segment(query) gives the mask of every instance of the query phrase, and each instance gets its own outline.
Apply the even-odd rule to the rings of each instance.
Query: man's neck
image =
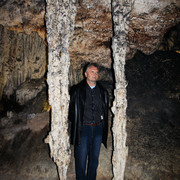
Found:
[[[86,81],[89,86],[91,87],[96,86],[96,82]]]

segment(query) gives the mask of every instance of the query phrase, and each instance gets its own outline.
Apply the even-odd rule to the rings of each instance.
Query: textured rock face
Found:
[[[82,64],[82,62],[94,61],[99,63],[106,67],[110,67],[111,63],[111,56],[110,43],[112,35],[112,20],[110,8],[110,2],[106,0],[106,3],[102,1],[98,2],[96,1],[92,3],[92,1],[82,1],[82,3],[80,3],[78,7],[75,28],[75,32],[72,41],[71,40],[70,53],[71,61],[76,64]]]
[[[164,179],[166,180],[171,179],[179,179],[179,151],[178,144],[179,142],[177,138],[180,134],[179,129],[180,107],[179,94],[180,90],[179,71],[180,65],[179,61],[180,55],[174,52],[157,52],[149,56],[143,54],[138,52],[133,59],[126,62],[126,74],[128,82],[127,93],[128,101],[127,116],[128,114],[127,131],[128,136],[127,139],[127,143],[129,148],[129,152],[126,167],[125,175],[126,179],[130,179],[137,180],[141,179],[145,180]]]
[[[70,40],[73,35],[74,31],[74,26],[76,14],[77,4],[75,0],[71,1],[47,0],[46,20],[47,28],[48,54],[48,71],[47,78],[48,88],[49,102],[51,106],[51,130],[46,138],[45,142],[49,144],[51,157],[57,166],[59,175],[59,179],[63,180],[67,180],[67,172],[68,166],[70,162],[70,145],[68,131],[68,118],[69,96],[68,88],[69,82],[68,76],[70,61],[69,52],[69,48]]]
[[[157,50],[161,42],[164,35],[170,28],[170,27],[174,26],[180,22],[180,1],[176,0],[165,0],[167,1],[159,0],[153,0],[149,1],[143,0],[136,0],[134,4],[134,8],[131,13],[131,18],[129,27],[128,44],[129,49],[127,58],[132,58],[134,53],[138,50],[139,50],[146,54],[150,54]]]
[[[38,0],[34,1],[28,0],[2,0],[0,3],[0,24],[6,27],[10,30],[14,30],[20,32],[24,32],[28,34],[29,34],[34,31],[37,31],[44,40],[45,36],[44,20],[45,10],[45,0]]]
[[[126,163],[126,159],[128,154],[128,149],[126,145],[126,139],[127,135],[126,130],[126,123],[127,119],[126,112],[127,105],[126,92],[126,87],[127,85],[125,75],[125,64],[127,48],[127,36],[129,25],[129,18],[132,7],[133,1],[130,0],[129,2],[121,0],[122,1],[112,0],[112,13],[114,26],[113,27],[114,31],[114,35],[112,39],[112,48],[114,64],[113,63],[115,78],[115,86],[114,95],[115,97],[113,103],[112,111],[114,115],[112,131],[113,131],[113,148],[114,146],[113,153],[112,161],[113,167],[113,176],[114,174],[113,180],[124,180],[124,172]]]
[[[128,102],[127,113],[127,144],[129,149],[125,172],[125,180],[153,180],[157,179],[170,180],[178,179],[179,175],[179,136],[179,124],[180,114],[179,110],[180,106],[179,100],[180,82],[178,77],[180,65],[179,62],[180,55],[173,52],[158,52],[150,56],[146,56],[141,53],[136,54],[135,58],[126,62],[126,75],[128,84],[127,89],[127,98]],[[49,112],[38,114],[22,114],[24,113],[15,114],[11,117],[5,117],[0,119],[0,139],[1,143],[0,150],[0,179],[5,180],[57,180],[57,172],[56,167],[49,156],[49,150],[47,145],[42,141],[46,136],[49,129]],[[111,132],[109,128],[108,149],[101,147],[100,161],[97,180],[108,180],[112,179],[112,141]],[[74,158],[72,152],[71,161],[67,175],[68,180],[75,180]]]
[[[139,103],[137,98],[128,94],[129,98],[128,102],[131,106],[128,110],[129,115],[128,128],[128,135],[129,157],[125,174],[125,178],[130,179],[153,179],[178,178],[179,166],[177,160],[178,160],[176,138],[178,133],[176,119],[171,121],[175,117],[179,118],[179,101],[171,101],[172,97],[179,98],[179,88],[174,89],[174,93],[170,94],[168,100],[158,99],[154,99],[155,93],[152,95],[153,85],[147,86],[145,82],[149,81],[149,78],[156,79],[156,76],[147,76],[151,73],[157,76],[156,71],[150,70],[146,74],[146,65],[144,65],[144,74],[141,74],[142,68],[134,69],[136,63],[129,68],[134,70],[134,77],[146,77],[147,79],[139,85],[150,90],[146,94],[154,97],[144,99],[140,98]],[[0,100],[3,95],[9,97],[15,92],[21,104],[34,97],[44,86],[34,87],[33,95],[23,96],[32,86],[35,78],[38,82],[45,74],[47,61],[46,52],[44,17],[45,11],[45,0],[36,1],[24,0],[4,0],[0,2],[0,63]],[[110,1],[100,0],[84,0],[79,2],[76,19],[74,36],[71,40],[69,51],[70,52],[71,64],[69,75],[70,79],[70,85],[79,82],[82,78],[82,68],[85,62],[90,61],[98,62],[104,71],[102,78],[112,82],[113,77],[110,71],[112,60],[112,53],[110,49],[111,44],[111,39],[113,35],[111,9]],[[11,127],[5,127],[5,135],[3,130],[0,134],[3,144],[0,153],[3,160],[0,164],[1,175],[4,177],[9,175],[9,179],[12,180],[12,176],[15,175],[14,179],[27,179],[27,175],[31,180],[33,173],[35,175],[32,180],[42,178],[53,179],[57,178],[56,170],[54,165],[48,156],[48,148],[42,143],[46,129],[43,136],[39,136],[41,129],[31,134],[31,131],[36,124],[28,121],[30,127],[24,126],[19,128],[18,123],[26,123],[26,118],[18,118],[13,122],[11,117],[13,116],[12,112],[8,112],[8,117],[0,120],[3,127],[8,124],[17,125],[17,128]],[[127,59],[131,58],[137,49],[147,54],[154,52],[158,47],[161,40],[165,32],[171,27],[179,23],[179,9],[180,5],[178,0],[154,0],[150,1],[140,0],[136,0],[130,18],[130,27],[128,37],[128,50]],[[112,152],[110,140],[108,150],[102,149],[102,154],[100,158],[99,174],[105,179],[111,179],[111,152]],[[160,81],[154,82],[156,85],[166,80],[165,75],[170,76],[173,72],[168,73],[165,71]],[[129,86],[133,91],[137,91],[135,88],[138,82],[134,82],[133,86]],[[31,155],[30,157],[25,154],[28,146]],[[161,66],[160,64],[153,64],[150,68]],[[34,141],[38,135],[38,143]],[[36,145],[42,145],[42,148],[37,147]],[[142,96],[142,91],[137,92]],[[155,108],[151,107],[156,102]],[[13,129],[19,130],[13,133]],[[156,109],[162,106],[159,111]],[[170,143],[171,148],[167,149]],[[170,62],[167,58],[165,62]],[[175,80],[179,78],[174,76]],[[165,94],[169,94],[168,90]],[[29,135],[33,135],[32,139]],[[28,167],[24,166],[28,163]],[[49,171],[52,167],[53,171]],[[23,87],[28,87],[27,90]],[[151,117],[147,118],[148,114]],[[160,68],[157,72],[162,70]],[[149,104],[146,103],[153,102]]]
[[[26,1],[22,0],[18,1],[14,0],[0,1],[0,19],[1,29],[0,34],[2,38],[1,44],[0,71],[1,74],[0,79],[0,100],[3,94],[11,95],[18,84],[24,82],[26,78],[27,71],[30,71],[29,74],[35,74],[30,79],[36,78],[41,78],[46,69],[45,70],[46,58],[46,53],[45,40],[45,28],[44,20],[45,10],[45,0],[32,1],[28,0]],[[69,49],[71,61],[70,76],[70,84],[72,85],[82,79],[81,69],[85,62],[90,61],[98,62],[103,66],[107,68],[111,68],[112,58],[112,53],[110,49],[111,43],[111,39],[113,35],[112,26],[111,5],[111,1],[99,0],[101,1],[93,0],[82,0],[84,1],[79,1],[75,25],[75,31]],[[179,23],[180,21],[180,2],[177,0],[165,0],[167,1],[157,0],[148,1],[142,0],[136,0],[130,18],[130,25],[128,37],[127,54],[127,59],[132,58],[137,49],[147,54],[154,52],[158,47],[165,32],[171,27]],[[14,70],[14,64],[20,64],[20,59],[13,57],[22,52],[21,57],[21,61],[26,62],[21,64],[21,67],[18,71]],[[33,67],[34,61],[37,61],[38,67],[36,71]],[[27,64],[29,68],[28,70],[23,70],[27,68]],[[37,36],[39,35],[42,39],[42,40]],[[31,33],[35,31],[38,33]]]
[[[47,179],[53,180],[57,179],[57,173],[55,165],[49,157],[48,151],[48,146],[42,142],[46,135],[48,130],[47,126],[49,121],[49,116],[47,112],[42,114],[36,114],[36,116],[32,118],[27,120],[27,116],[24,114],[19,115],[15,118],[11,118],[12,124],[7,126],[2,130],[0,134],[1,144],[1,149],[0,154],[2,155],[0,165],[1,166],[0,173],[0,179],[5,180],[36,180],[41,179],[45,180]]]
[[[46,47],[43,41],[38,35],[36,32],[31,33],[31,35],[29,35],[22,33],[18,33],[15,31],[10,31],[1,25],[0,26],[0,32],[1,40],[0,53],[1,51],[0,58],[0,75],[1,73],[0,82],[0,100],[3,94],[4,95],[8,98],[16,91],[21,84],[28,80],[35,79],[40,79],[44,76],[46,69]]]
[[[37,96],[37,94],[41,92],[44,87],[45,89],[44,79],[38,79],[36,80],[31,80],[31,81],[29,80],[24,83],[23,83],[17,88],[16,93],[16,101],[19,105],[23,105],[29,101],[30,100]]]
[[[112,28],[111,5],[111,0],[105,1],[104,0],[96,1],[84,0],[79,2],[78,10],[77,14],[75,32],[71,47],[71,59],[78,61],[84,60],[88,61],[90,60],[99,61],[106,66],[110,68],[111,60],[111,53],[109,49],[112,35]],[[132,57],[137,48],[146,54],[150,54],[156,50],[165,32],[171,27],[179,23],[180,21],[180,4],[179,0],[153,0],[149,1],[143,0],[135,0],[134,7],[131,13],[129,34],[128,38],[129,42],[129,49],[127,58]],[[26,1],[22,0],[18,1],[14,0],[9,0],[0,2],[0,24],[7,27],[12,30],[16,30],[19,32],[25,32],[29,34],[33,31],[37,31],[42,38],[45,39],[45,28],[44,24],[45,4],[45,0],[31,1]]]

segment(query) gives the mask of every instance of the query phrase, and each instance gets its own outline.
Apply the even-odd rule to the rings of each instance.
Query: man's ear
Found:
[[[85,77],[87,77],[87,72],[85,72]]]

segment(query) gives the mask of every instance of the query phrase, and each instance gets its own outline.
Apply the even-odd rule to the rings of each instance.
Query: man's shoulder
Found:
[[[100,86],[98,87],[105,91],[107,91],[107,87],[106,89],[105,85],[103,81],[97,81],[97,85]]]
[[[78,83],[79,84],[73,85],[70,89],[70,94],[79,90],[85,87],[86,84],[84,80]]]

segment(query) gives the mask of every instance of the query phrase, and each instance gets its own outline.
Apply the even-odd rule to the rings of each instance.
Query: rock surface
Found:
[[[16,31],[19,32],[25,32],[26,34],[30,34],[35,31],[44,39],[45,39],[45,28],[44,24],[45,8],[45,1],[43,0],[32,1],[30,0],[2,0],[0,3],[0,24],[6,27],[10,30]]]
[[[126,87],[127,85],[125,73],[125,65],[127,49],[127,37],[129,26],[130,13],[132,10],[133,5],[133,1],[130,0],[129,2],[121,0],[112,0],[112,10],[113,24],[114,24],[113,28],[114,34],[112,38],[112,52],[114,61],[113,65],[115,80],[114,98],[113,105],[111,109],[113,113],[113,123],[112,127],[113,141],[113,154],[112,158],[113,170],[113,180],[123,180],[124,178],[125,167],[128,154],[128,148],[126,145],[127,132],[126,129],[127,117],[126,113],[127,103],[127,97],[126,99],[127,94]]]
[[[149,1],[143,0],[136,0],[134,4],[134,8],[131,14],[131,18],[129,28],[129,33],[128,37],[129,45],[129,52],[127,57],[128,59],[133,57],[133,51],[134,53],[138,50],[139,50],[146,54],[151,54],[157,50],[163,38],[165,33],[172,27],[176,25],[180,22],[180,1],[176,0],[175,1],[169,0],[153,0]]]
[[[44,21],[45,11],[45,0],[32,1],[28,0],[26,1],[9,0],[0,2],[0,35],[2,39],[0,49],[1,54],[0,57],[0,100],[3,94],[9,96],[13,94],[14,89],[29,78],[32,79],[40,79],[45,74],[47,62],[46,49],[46,34]],[[92,61],[100,63],[104,68],[111,68],[112,65],[111,39],[113,35],[111,9],[110,0],[106,1],[104,0],[96,1],[84,0],[79,2],[75,25],[75,31],[69,48],[70,54],[72,71],[71,71],[77,80],[70,80],[70,83],[77,83],[78,79],[83,78],[80,70],[86,61]],[[128,46],[126,59],[131,59],[137,50],[140,50],[146,54],[152,54],[159,46],[165,33],[173,26],[174,26],[180,22],[180,4],[179,0],[165,0],[167,1],[157,0],[148,1],[142,0],[136,0],[130,18],[130,25],[128,37]]]
[[[134,58],[126,62],[126,73],[128,85],[127,90],[128,104],[127,113],[128,117],[127,128],[127,143],[129,150],[125,173],[125,179],[130,180],[147,180],[162,179],[166,180],[173,179],[178,179],[180,170],[179,147],[178,143],[179,133],[179,121],[180,115],[179,110],[180,106],[179,97],[180,87],[179,74],[180,62],[179,64],[180,55],[174,52],[160,52],[147,56],[138,52]],[[0,179],[7,180],[57,180],[57,170],[49,155],[49,151],[48,147],[43,141],[47,135],[49,130],[49,112],[41,113],[33,113],[27,114],[26,111],[16,114],[11,114],[11,116],[1,118],[0,122],[0,139],[1,143],[0,150]],[[102,146],[100,157],[100,163],[98,169],[98,176],[97,180],[110,180],[112,177],[112,165],[111,161],[112,153],[112,142],[111,129],[109,129],[108,144],[108,150]],[[68,171],[68,180],[75,179],[74,160],[72,152],[71,161]],[[112,118],[111,115],[108,120],[111,128]],[[108,81],[108,89],[112,88]],[[29,106],[30,109],[34,107]]]
[[[49,103],[51,106],[51,126],[50,131],[45,141],[45,142],[49,144],[51,158],[53,159],[57,166],[58,171],[59,179],[66,180],[67,178],[67,171],[70,161],[70,157],[71,153],[70,148],[70,144],[68,132],[68,123],[69,101],[69,80],[68,75],[70,63],[69,48],[70,40],[73,35],[74,31],[74,26],[77,9],[77,5],[76,0],[64,1],[55,0],[53,1],[47,1],[46,12],[47,41],[48,43],[48,70],[47,75],[48,91]]]
[[[164,179],[178,179],[180,170],[179,159],[178,141],[179,135],[179,97],[180,93],[179,76],[179,55],[174,51],[179,51],[179,26],[175,26],[180,22],[180,0],[154,0],[150,1],[140,0],[136,0],[131,14],[128,38],[128,54],[126,59],[130,59],[136,54],[135,58],[127,61],[126,70],[128,85],[128,107],[127,111],[128,117],[127,129],[128,135],[127,140],[127,144],[129,148],[129,153],[126,166],[125,179],[141,179],[145,180]],[[46,74],[47,58],[47,47],[44,20],[45,8],[45,0],[39,0],[34,1],[26,0],[1,0],[0,6],[0,99],[4,98],[9,101],[4,105],[0,100],[0,112],[4,109],[6,114],[0,114],[0,179],[7,180],[37,180],[44,179],[53,180],[57,179],[57,171],[55,166],[49,156],[49,151],[48,146],[42,142],[49,130],[49,113],[37,114],[43,110],[44,102],[47,102],[47,95],[43,90],[44,84],[36,89],[36,85],[33,86],[34,82],[41,81]],[[98,62],[101,66],[101,70],[100,77],[110,89],[111,99],[113,99],[112,93],[114,78],[111,68],[112,64],[111,39],[113,35],[112,28],[112,21],[110,1],[100,0],[84,0],[79,2],[76,19],[75,32],[70,45],[70,54],[71,62],[69,74],[70,86],[79,82],[83,77],[82,72],[82,68],[87,61],[91,61]],[[112,176],[112,166],[111,162],[112,148],[112,141],[111,132],[109,130],[108,149],[102,148],[98,173],[98,179],[105,179],[110,180]],[[18,106],[12,104],[16,102],[16,90],[20,92],[28,92],[29,88],[34,86],[32,95],[22,96],[22,93],[17,94],[21,100],[19,105],[25,103],[24,111]],[[74,179],[75,174],[72,154],[72,158],[70,166],[68,170],[68,180]],[[175,52],[161,52],[151,56],[147,56],[143,54],[152,54],[157,49]],[[167,34],[164,34],[173,26],[173,30]],[[137,53],[138,49],[143,53]],[[22,87],[28,87],[26,90]]]
[[[10,96],[24,83],[29,84],[27,83],[32,82],[33,87],[33,82],[44,77],[46,70],[47,59],[46,54],[46,46],[43,41],[35,31],[29,35],[23,33],[19,33],[15,31],[10,31],[1,25],[0,26],[0,38],[1,36],[0,56],[0,100],[4,94],[8,100]],[[22,99],[20,103],[27,101]],[[36,94],[35,95],[30,98],[35,98]],[[43,86],[37,88],[42,88]]]
[[[180,125],[179,123],[180,113],[179,109],[180,107],[179,95],[180,89],[180,78],[179,74],[180,62],[179,63],[180,56],[178,53],[170,52],[165,52],[159,51],[150,56],[147,56],[139,52],[135,56],[132,60],[126,62],[126,72],[128,83],[127,95],[128,99],[128,106],[127,113],[128,117],[127,130],[128,135],[127,142],[129,149],[129,153],[127,162],[125,175],[127,179],[149,179],[147,180],[162,179],[166,180],[173,179],[179,179],[180,171],[178,140],[180,135],[179,129]]]

